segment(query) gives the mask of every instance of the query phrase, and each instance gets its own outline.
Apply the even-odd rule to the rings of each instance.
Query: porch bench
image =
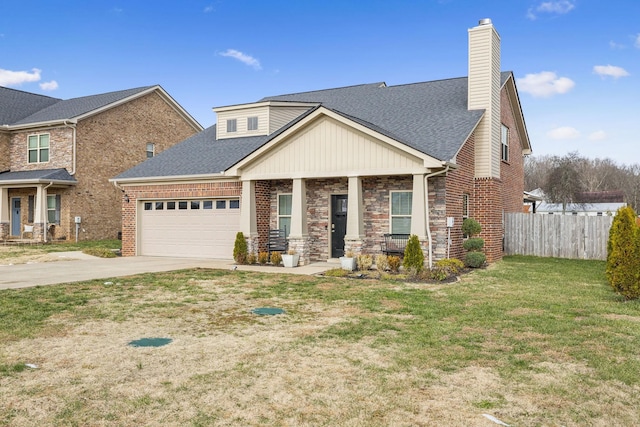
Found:
[[[268,237],[267,248],[269,255],[273,252],[277,252],[284,253],[288,250],[288,241],[286,237],[286,231],[282,229],[270,229]]]
[[[407,244],[410,236],[409,234],[393,234],[383,234],[383,240],[381,246],[382,252],[386,255],[392,255],[403,256]]]

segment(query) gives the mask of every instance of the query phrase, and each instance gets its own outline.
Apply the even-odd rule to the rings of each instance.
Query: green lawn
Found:
[[[141,422],[147,425],[435,425],[494,425],[481,414],[490,414],[511,425],[634,425],[640,417],[640,303],[615,296],[605,281],[603,262],[509,256],[487,269],[471,272],[456,283],[439,285],[388,281],[309,277],[201,269],[114,279],[112,286],[101,281],[0,292],[0,399],[10,403],[0,406],[0,425],[131,425]],[[126,341],[155,333],[176,339],[165,348],[141,351],[126,347]],[[262,318],[250,314],[251,307],[284,307],[287,315]],[[24,367],[36,360],[38,370]]]

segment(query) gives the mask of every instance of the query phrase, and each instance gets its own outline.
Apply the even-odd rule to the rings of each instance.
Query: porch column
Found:
[[[35,207],[34,212],[34,227],[33,238],[42,240],[46,242],[47,212],[47,188],[43,185],[37,185],[36,188]]]
[[[420,241],[424,241],[427,239],[426,234],[427,227],[425,183],[425,176],[421,174],[413,174],[413,182],[411,222],[411,234],[417,235]]]
[[[364,235],[363,207],[362,186],[362,178],[358,176],[348,177],[348,198],[347,221],[345,240],[359,240],[363,239]]]
[[[308,237],[307,220],[306,185],[305,179],[298,178],[293,179],[292,194],[291,231],[290,229],[289,238],[299,239]]]
[[[259,236],[257,228],[256,202],[255,185],[255,181],[251,180],[252,181],[242,181],[241,211],[240,212],[240,230],[244,235],[247,242],[249,252],[257,253],[258,251],[259,244],[258,240]]]
[[[9,206],[10,202],[8,195],[8,188],[4,187],[0,187],[0,239],[6,239],[9,235],[10,214],[10,210]]]

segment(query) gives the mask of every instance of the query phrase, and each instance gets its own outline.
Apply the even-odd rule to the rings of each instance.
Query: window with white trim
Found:
[[[278,223],[278,229],[285,229],[285,237],[289,235],[291,228],[292,199],[292,194],[278,194],[278,207],[277,211]]]
[[[237,130],[237,119],[228,119],[226,122],[227,132],[231,133],[232,132],[236,132]]]
[[[469,218],[469,195],[467,194],[463,194],[462,197],[462,218],[463,220]]]
[[[247,120],[247,130],[251,131],[259,129],[258,128],[258,117],[256,116],[252,116],[254,117],[248,117]]]
[[[154,157],[155,153],[155,143],[147,143],[146,146],[146,156],[147,158],[151,158]]]
[[[47,195],[47,222],[50,224],[60,224],[60,195]]]
[[[28,163],[43,163],[49,161],[49,156],[50,134],[40,134],[38,135],[28,135]]]
[[[509,161],[509,128],[504,125],[501,125],[501,160],[507,162]]]
[[[391,202],[390,217],[390,232],[396,234],[410,234],[411,230],[412,193],[411,191],[392,191],[390,195]]]

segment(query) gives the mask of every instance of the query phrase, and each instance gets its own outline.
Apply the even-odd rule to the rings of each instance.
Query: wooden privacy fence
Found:
[[[607,244],[610,228],[613,221],[613,216],[597,216],[553,215],[517,213],[505,214],[505,238],[504,243],[506,255],[531,255],[545,257],[606,260]]]

